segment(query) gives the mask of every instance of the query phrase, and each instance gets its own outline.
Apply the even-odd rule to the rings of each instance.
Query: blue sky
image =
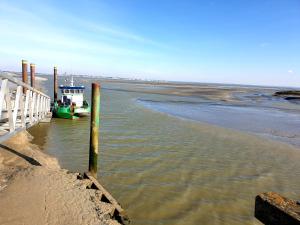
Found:
[[[24,59],[36,63],[38,72],[51,72],[53,65],[57,65],[61,72],[80,74],[115,76],[134,78],[167,80],[248,84],[294,86],[300,86],[300,0],[268,0],[205,1],[147,0],[71,1],[30,1],[0,0],[0,27],[1,31],[0,40],[0,70],[20,70],[20,60]]]

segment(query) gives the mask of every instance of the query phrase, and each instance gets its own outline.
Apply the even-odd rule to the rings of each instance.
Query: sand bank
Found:
[[[0,144],[0,224],[20,224],[27,225],[37,224],[41,225],[62,224],[119,224],[116,220],[112,219],[112,205],[99,200],[100,191],[86,188],[89,186],[86,180],[79,179],[79,174],[67,172],[67,170],[61,169],[56,159],[47,155],[42,152],[34,145],[30,143],[31,137],[26,131],[15,136],[5,143]]]

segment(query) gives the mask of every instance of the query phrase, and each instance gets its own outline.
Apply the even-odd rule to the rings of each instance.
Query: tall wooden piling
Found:
[[[30,69],[31,81],[31,87],[35,88],[35,64],[31,63],[30,65]]]
[[[27,84],[28,82],[27,68],[27,64],[28,64],[26,60],[22,60],[22,81]],[[23,92],[25,95],[26,91],[26,89],[24,86],[23,88]]]
[[[97,165],[99,146],[99,137],[100,117],[100,85],[96,83],[92,83],[92,95],[91,112],[90,133],[90,137],[89,158],[89,172],[90,172],[92,176],[97,177]]]
[[[54,66],[54,102],[57,102],[57,68],[58,67]]]

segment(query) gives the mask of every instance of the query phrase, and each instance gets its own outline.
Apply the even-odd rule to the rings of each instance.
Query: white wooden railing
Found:
[[[50,102],[51,100],[49,96],[36,89],[35,89],[10,75],[2,72],[0,72],[1,87],[0,94],[0,142],[4,141],[17,132],[26,129],[30,127],[49,116],[50,108]],[[23,89],[26,89],[25,94],[23,94]]]

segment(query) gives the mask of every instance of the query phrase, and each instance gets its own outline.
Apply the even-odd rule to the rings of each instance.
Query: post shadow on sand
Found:
[[[31,164],[35,166],[42,166],[39,162],[35,160],[35,159],[25,155],[9,147],[2,144],[0,144],[0,148],[4,148],[3,149],[12,153],[22,158]]]

